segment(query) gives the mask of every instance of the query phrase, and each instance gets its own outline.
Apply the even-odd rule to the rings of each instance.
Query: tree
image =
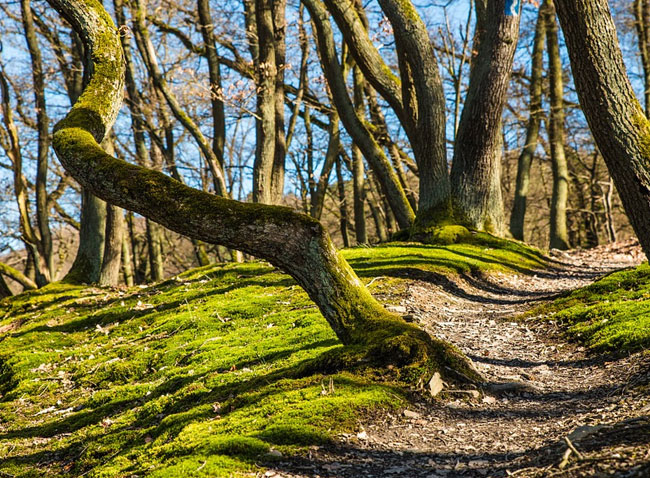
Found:
[[[564,129],[564,97],[561,61],[558,38],[558,31],[553,0],[546,0],[544,14],[546,26],[548,48],[550,95],[550,112],[547,127],[551,152],[551,158],[553,178],[553,188],[551,201],[550,222],[550,248],[565,250],[570,248],[567,227],[567,215],[566,210],[568,197],[569,175],[565,152]]]
[[[531,70],[529,90],[529,117],[526,129],[526,137],[524,146],[518,159],[514,201],[510,221],[510,232],[515,239],[524,241],[524,227],[530,178],[530,171],[537,147],[541,120],[543,116],[542,107],[542,85],[544,45],[546,34],[546,18],[544,14],[546,7],[545,1],[539,10],[536,22],[531,59]]]
[[[372,297],[343,258],[339,255],[321,224],[310,217],[282,207],[239,202],[191,188],[159,172],[127,163],[106,153],[99,145],[115,121],[120,108],[124,85],[124,60],[118,34],[109,15],[97,0],[48,0],[65,17],[82,38],[92,64],[90,80],[83,93],[65,118],[54,127],[53,146],[62,164],[79,183],[110,203],[135,211],[171,229],[199,240],[236,248],[265,259],[290,274],[315,302],[334,331],[344,344],[370,349],[372,356],[386,362],[407,366],[410,371],[409,378],[426,379],[436,370],[449,377],[448,367],[474,379],[479,377],[458,351],[444,342],[430,338],[425,332],[388,312]]]
[[[635,96],[627,75],[613,20],[606,0],[556,0],[556,6],[571,62],[574,79],[580,102],[592,133],[616,186],[627,214],[645,254],[650,255],[650,166],[650,123],[646,117],[643,108]]]

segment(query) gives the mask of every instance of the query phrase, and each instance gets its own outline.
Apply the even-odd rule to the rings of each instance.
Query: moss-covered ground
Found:
[[[627,352],[650,348],[650,266],[645,263],[636,268],[614,272],[590,285],[572,292],[550,303],[531,310],[525,316],[540,316],[546,320],[553,320],[566,329],[566,335],[582,343],[594,351],[613,352]]]
[[[142,476],[187,477],[199,476],[220,477],[253,475],[280,453],[287,455],[331,440],[339,433],[357,430],[359,417],[369,410],[405,407],[410,395],[395,383],[377,381],[367,374],[347,372],[326,375],[304,365],[335,348],[342,347],[313,303],[289,277],[260,262],[242,264],[216,265],[195,269],[159,284],[122,290],[56,284],[0,302],[0,476],[33,477],[65,476],[114,477]],[[545,265],[540,253],[521,245],[480,235],[467,244],[440,246],[399,243],[343,251],[346,257],[371,289],[384,302],[395,300],[400,293],[404,269],[448,274],[496,271],[524,271]]]

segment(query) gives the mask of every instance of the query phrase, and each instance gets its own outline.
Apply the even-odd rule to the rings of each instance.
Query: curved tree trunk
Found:
[[[413,367],[419,379],[428,378],[435,369],[445,376],[448,366],[477,379],[477,375],[456,349],[443,342],[431,339],[426,333],[385,310],[370,294],[344,259],[339,255],[321,224],[310,217],[282,207],[238,202],[190,188],[159,172],[132,165],[108,155],[98,144],[115,121],[121,104],[124,82],[124,62],[117,32],[110,17],[97,0],[49,0],[78,32],[86,44],[93,62],[93,74],[87,87],[68,115],[55,126],[53,137],[53,145],[62,164],[80,183],[111,203],[137,212],[175,231],[197,239],[234,248],[265,259],[290,274],[315,302],[332,328],[343,343],[369,346],[382,361]]]
[[[501,162],[502,150],[501,119],[518,37],[521,4],[519,0],[476,0],[477,21],[473,50],[478,52],[472,63],[469,87],[457,133],[451,173],[452,201],[456,220],[470,228],[500,234],[503,228],[503,206],[501,190]]]
[[[542,85],[544,45],[546,32],[546,22],[543,12],[546,7],[545,1],[539,9],[536,24],[531,61],[530,99],[529,114],[525,144],[518,160],[515,193],[510,220],[510,232],[515,239],[524,241],[524,227],[530,178],[530,171],[538,141],[540,125],[542,117]]]
[[[607,0],[556,0],[556,7],[568,49],[575,83],[581,105],[595,140],[613,179],[626,212],[645,254],[650,255],[650,131],[650,123],[646,117],[643,108],[635,96],[627,75]]]

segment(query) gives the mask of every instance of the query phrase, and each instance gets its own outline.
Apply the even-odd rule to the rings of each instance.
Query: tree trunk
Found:
[[[566,157],[564,147],[564,116],[562,67],[558,39],[558,31],[553,0],[547,0],[548,7],[545,11],[548,52],[550,92],[550,113],[548,123],[548,129],[551,154],[551,159],[553,179],[553,188],[550,212],[550,248],[565,250],[570,249],[567,227],[567,209],[569,177]]]
[[[78,250],[73,264],[62,281],[77,284],[90,284],[99,282],[102,261],[104,253],[106,222],[106,202],[92,194],[91,189],[84,187],[81,194],[81,213]]]
[[[344,247],[351,247],[351,242],[349,236],[349,226],[348,213],[347,200],[345,192],[344,180],[342,174],[341,161],[337,156],[336,162],[337,184],[337,188],[339,208],[339,223]]]
[[[146,230],[147,246],[149,261],[150,280],[158,282],[164,278],[163,242],[163,232],[162,227],[146,218]]]
[[[353,142],[351,155],[352,159],[353,190],[354,222],[356,240],[357,244],[366,244],[368,241],[366,228],[365,211],[365,191],[364,178],[365,172],[364,167],[363,156],[360,149]],[[354,87],[354,105],[358,115],[363,117],[364,107],[364,80],[358,66],[353,69]]]
[[[501,118],[504,105],[518,37],[521,4],[519,0],[476,0],[477,22],[473,50],[477,52],[471,66],[469,87],[457,133],[451,174],[452,200],[456,221],[472,229],[501,234],[503,229],[503,206],[501,190],[501,161],[502,151]]]
[[[285,130],[285,114],[284,110],[285,94],[284,84],[285,80],[286,42],[286,20],[285,16],[286,4],[286,0],[273,0],[272,4],[273,12],[274,43],[277,72],[275,79],[275,88],[274,92],[275,108],[275,146],[272,171],[271,190],[272,204],[281,204],[283,199],[284,187],[285,165],[287,148]]]
[[[30,0],[21,0],[21,8],[24,31],[31,59],[38,136],[36,184],[36,214],[40,240],[38,244],[40,253],[46,265],[46,269],[39,271],[45,275],[46,282],[51,280],[54,270],[52,248],[52,239],[49,224],[49,214],[47,184],[48,160],[50,142],[49,135],[49,121],[47,113],[45,94],[45,78],[43,70],[42,57],[34,25]]]
[[[543,115],[542,110],[542,83],[544,46],[546,31],[546,20],[543,12],[546,7],[545,1],[539,9],[536,24],[531,61],[530,97],[529,116],[525,144],[518,161],[514,201],[510,221],[510,232],[515,239],[523,241],[525,237],[524,229],[527,201],[530,179],[530,170],[537,146],[541,120]]]
[[[648,166],[650,159],[650,123],[644,115],[644,110],[636,98],[626,72],[616,33],[616,29],[606,0],[556,0],[556,6],[568,49],[575,83],[581,105],[595,140],[613,179],[626,212],[645,254],[650,254],[650,170]]]
[[[322,67],[332,95],[332,100],[349,135],[362,151],[370,166],[377,176],[383,192],[389,202],[399,224],[401,228],[408,228],[414,222],[415,216],[397,176],[393,168],[381,147],[374,139],[361,118],[357,114],[348,94],[341,67],[339,63],[335,46],[333,33],[326,10],[321,2],[314,0],[302,1],[309,11],[315,26]]]
[[[134,278],[132,257],[133,257],[131,246],[131,241],[129,235],[125,233],[123,234],[122,249],[122,262],[121,260],[124,282],[128,287],[132,287],[134,284]],[[127,224],[125,221],[125,225]]]
[[[255,14],[257,37],[257,45],[259,56],[256,66],[257,109],[256,130],[256,149],[253,173],[253,201],[265,204],[272,204],[272,172],[275,153],[275,79],[277,72],[276,68],[273,23],[272,0],[255,0]]]
[[[53,144],[62,165],[83,185],[112,203],[137,212],[177,232],[205,241],[238,249],[265,259],[291,275],[315,302],[334,331],[344,344],[353,344],[370,348],[373,358],[410,368],[411,379],[426,380],[436,371],[453,380],[453,374],[448,373],[447,366],[475,379],[480,378],[460,353],[444,342],[432,339],[423,331],[388,312],[373,298],[344,259],[338,254],[322,225],[308,216],[295,213],[287,208],[239,202],[192,189],[161,173],[130,164],[106,154],[98,144],[113,124],[119,111],[123,92],[124,62],[117,32],[110,17],[98,2],[77,0],[49,0],[81,35],[93,61],[93,74],[87,87],[68,115],[55,126]]]
[[[208,71],[210,86],[210,99],[212,111],[213,129],[212,149],[218,160],[222,169],[224,168],[225,122],[225,116],[224,105],[222,97],[223,93],[221,83],[220,65],[216,45],[214,33],[214,24],[210,13],[209,0],[197,0],[197,10],[199,21],[199,28],[201,32],[205,49],[205,55],[208,65]]]
[[[103,286],[117,286],[119,282],[121,266],[121,260],[123,249],[125,226],[124,211],[120,208],[111,204],[107,205],[106,222],[105,243],[99,279],[99,284]]]

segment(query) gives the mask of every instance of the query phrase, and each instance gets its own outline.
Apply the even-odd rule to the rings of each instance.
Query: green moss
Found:
[[[194,269],[162,283],[121,291],[59,283],[0,301],[0,325],[19,324],[2,339],[1,383],[6,384],[0,403],[0,472],[17,476],[70,476],[109,477],[139,475],[166,477],[245,475],[272,458],[267,454],[273,447],[288,456],[310,445],[326,443],[342,431],[355,431],[360,416],[377,408],[395,409],[407,403],[404,382],[414,383],[436,370],[453,369],[470,376],[462,355],[454,347],[425,337],[419,329],[386,315],[386,327],[367,331],[377,347],[342,346],[316,307],[294,281],[262,262],[211,266]],[[425,275],[528,270],[544,263],[536,251],[486,235],[473,235],[474,241],[446,246],[394,243],[372,248],[353,248],[342,252],[373,294],[394,303],[405,290],[404,281],[412,273]]]
[[[636,268],[613,273],[586,287],[572,292],[550,304],[531,310],[525,317],[538,316],[561,323],[569,337],[584,344],[592,350],[617,352],[647,349],[650,345],[650,268],[647,263]]]

